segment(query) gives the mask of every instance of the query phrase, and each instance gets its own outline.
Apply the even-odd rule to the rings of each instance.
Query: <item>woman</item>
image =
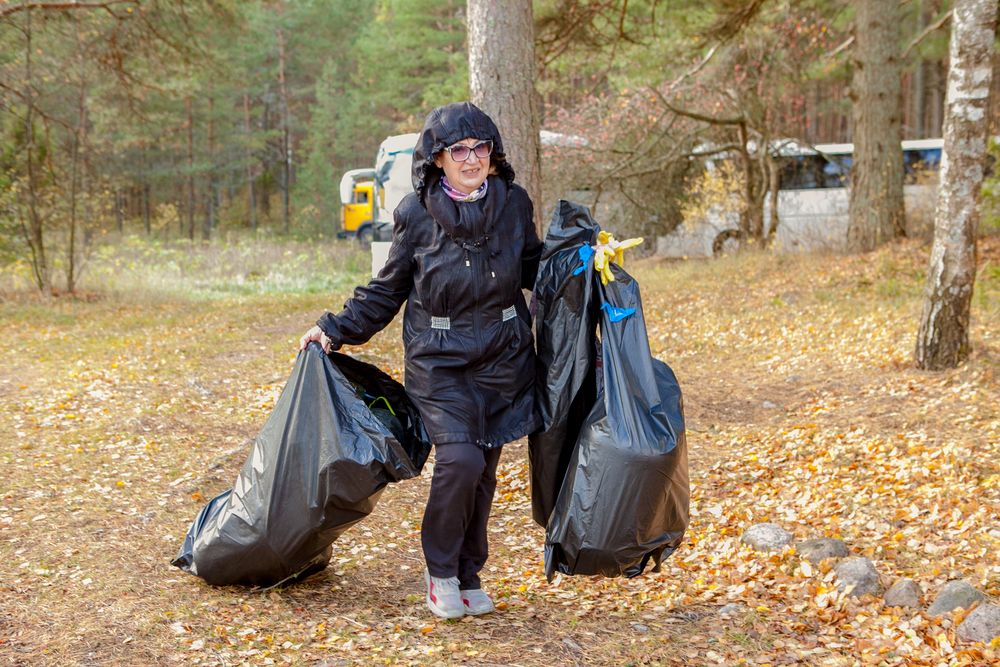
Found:
[[[391,321],[404,301],[405,388],[419,410],[435,446],[435,467],[420,535],[426,563],[427,605],[435,615],[445,618],[490,613],[495,605],[482,589],[478,574],[487,559],[487,522],[496,485],[496,470],[502,445],[531,433],[541,424],[534,407],[534,352],[529,315],[521,290],[533,287],[542,247],[533,224],[532,203],[524,189],[516,185],[496,125],[486,114],[468,102],[446,105],[430,112],[415,149],[411,176],[415,192],[405,196],[394,213],[393,241],[385,268],[366,286],[358,288],[339,314],[325,313],[300,341],[301,347],[318,340],[325,350],[364,343]]]

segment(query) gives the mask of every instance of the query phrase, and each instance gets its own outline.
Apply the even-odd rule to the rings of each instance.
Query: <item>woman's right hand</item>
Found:
[[[319,326],[312,326],[300,339],[300,350],[304,350],[310,342],[315,341],[321,344],[324,353],[329,354],[332,342],[330,338],[321,330]]]

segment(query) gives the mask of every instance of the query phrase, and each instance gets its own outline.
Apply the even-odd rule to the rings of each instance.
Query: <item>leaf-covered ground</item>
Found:
[[[954,631],[964,612],[938,618],[837,595],[828,563],[810,568],[790,549],[772,556],[753,552],[738,542],[745,527],[764,520],[779,523],[799,538],[842,537],[854,553],[872,558],[886,582],[913,577],[929,599],[948,579],[963,578],[993,597],[1000,597],[1000,387],[1000,242],[986,239],[973,309],[973,357],[956,371],[917,372],[911,361],[928,246],[909,241],[863,257],[776,257],[753,254],[711,262],[637,264],[653,353],[673,366],[685,392],[691,462],[692,520],[684,545],[656,572],[631,580],[565,576],[548,585],[542,573],[543,532],[530,521],[525,442],[506,447],[490,534],[492,554],[483,580],[501,607],[491,616],[454,622],[437,621],[424,607],[418,527],[431,473],[388,489],[373,515],[338,540],[329,569],[293,588],[263,593],[237,588],[212,588],[170,566],[190,521],[208,498],[228,487],[291,369],[298,337],[325,307],[340,305],[349,291],[326,295],[226,295],[210,300],[97,298],[43,303],[24,298],[0,304],[0,458],[0,662],[17,665],[452,664],[491,665],[616,664],[914,664],[990,664],[999,647],[961,644]],[[398,322],[356,353],[401,376]],[[728,601],[743,605],[735,615],[718,614]]]

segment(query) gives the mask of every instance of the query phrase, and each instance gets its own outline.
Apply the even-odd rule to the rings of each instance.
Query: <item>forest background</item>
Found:
[[[387,135],[418,130],[429,108],[469,96],[465,3],[454,0],[236,2],[229,0],[109,0],[78,3],[38,3],[35,11],[17,11],[22,3],[5,2],[0,12],[0,246],[5,287],[75,290],[96,248],[144,236],[155,240],[223,238],[244,232],[302,238],[334,237],[340,229],[338,178],[348,169],[371,166],[378,146]],[[543,0],[534,3],[536,82],[542,129],[583,138],[587,144],[543,147],[543,213],[568,192],[617,203],[620,231],[655,236],[682,224],[686,205],[706,196],[694,152],[751,141],[793,139],[808,144],[852,141],[851,103],[864,91],[851,90],[853,4],[836,0],[797,2]],[[900,113],[903,138],[941,137],[947,66],[949,3],[944,0],[913,0],[898,7],[902,84]],[[749,196],[762,204],[768,180],[750,166],[734,175],[733,191],[757,187]],[[985,227],[994,224],[992,185],[986,184]]]

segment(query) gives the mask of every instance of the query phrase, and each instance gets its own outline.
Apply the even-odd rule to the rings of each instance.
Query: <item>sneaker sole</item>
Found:
[[[465,609],[465,614],[467,615],[478,616],[492,613],[496,610],[495,606],[489,609],[477,611],[473,611],[467,607]]]
[[[463,611],[450,614],[441,609],[430,599],[429,593],[426,597],[426,603],[431,612],[436,616],[445,619],[455,619],[463,617],[467,612]]]

